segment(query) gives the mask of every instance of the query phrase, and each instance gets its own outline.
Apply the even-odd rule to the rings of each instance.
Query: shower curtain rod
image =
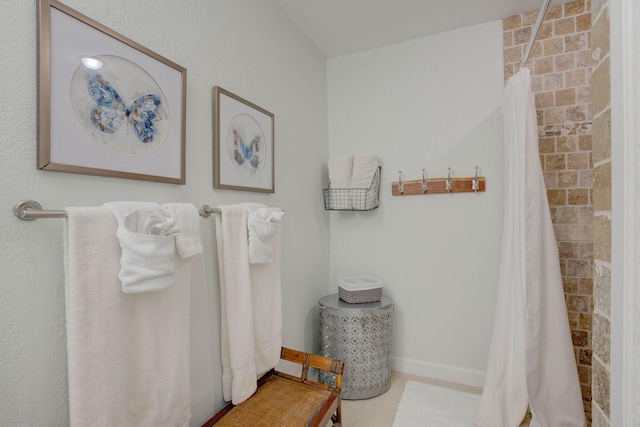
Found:
[[[67,212],[63,210],[43,210],[41,205],[37,202],[32,200],[25,200],[17,204],[14,208],[14,212],[15,216],[22,220],[29,221],[41,218],[67,218]],[[207,219],[212,213],[219,213],[222,211],[218,208],[213,208],[205,204],[200,207],[199,211],[199,215]]]
[[[544,4],[540,10],[535,24],[532,31],[530,39],[527,45],[520,63],[520,68],[525,67],[529,57],[532,48],[538,33],[544,17],[547,11],[550,4],[551,0],[544,0]]]

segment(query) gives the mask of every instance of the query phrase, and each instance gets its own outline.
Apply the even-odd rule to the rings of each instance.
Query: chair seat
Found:
[[[234,407],[221,419],[217,422],[216,426],[242,427],[251,426],[266,426],[293,427],[308,426],[318,414],[320,409],[328,402],[332,394],[331,390],[324,390],[272,374],[251,398]]]

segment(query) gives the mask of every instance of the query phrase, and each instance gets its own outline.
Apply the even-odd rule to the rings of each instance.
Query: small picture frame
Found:
[[[271,193],[275,193],[274,170],[274,114],[216,85],[213,91],[214,107],[214,188]]]
[[[55,0],[39,0],[38,7],[39,53],[38,100],[38,169],[179,184],[185,184],[186,69],[82,14]]]

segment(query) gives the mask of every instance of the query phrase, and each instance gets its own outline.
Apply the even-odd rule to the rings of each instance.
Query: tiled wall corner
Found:
[[[592,55],[594,62],[592,81],[592,91],[593,133],[592,137],[594,170],[593,206],[594,210],[593,226],[594,244],[594,295],[593,338],[593,366],[592,387],[593,427],[610,427],[610,376],[611,262],[611,121],[610,102],[611,98],[610,79],[610,25],[608,0],[599,0],[593,2],[592,19]]]
[[[559,248],[563,283],[576,360],[587,419],[591,424],[592,378],[592,346],[594,275],[593,171],[592,110],[592,52],[591,1],[580,0],[552,7],[548,10],[532,49],[527,65],[532,72],[532,89],[535,94],[538,123],[540,154],[551,212]],[[518,71],[519,64],[539,12],[535,10],[503,19],[505,80]],[[597,177],[610,176],[610,170],[600,168]],[[605,327],[599,318],[598,326]],[[601,152],[599,156],[605,156],[609,152]]]

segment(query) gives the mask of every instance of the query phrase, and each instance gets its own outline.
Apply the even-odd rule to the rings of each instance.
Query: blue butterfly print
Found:
[[[151,94],[142,96],[135,100],[131,106],[127,107],[115,88],[100,74],[95,72],[89,72],[87,76],[89,96],[98,104],[90,111],[90,120],[94,127],[103,132],[109,134],[115,133],[125,121],[132,125],[139,140],[145,144],[153,142],[156,131],[154,127],[154,122],[161,119],[159,112],[161,101],[157,95]]]
[[[234,159],[238,165],[242,165],[247,160],[255,171],[259,165],[259,144],[261,137],[259,136],[254,137],[249,145],[245,144],[241,134],[236,128],[232,128],[234,139]]]

